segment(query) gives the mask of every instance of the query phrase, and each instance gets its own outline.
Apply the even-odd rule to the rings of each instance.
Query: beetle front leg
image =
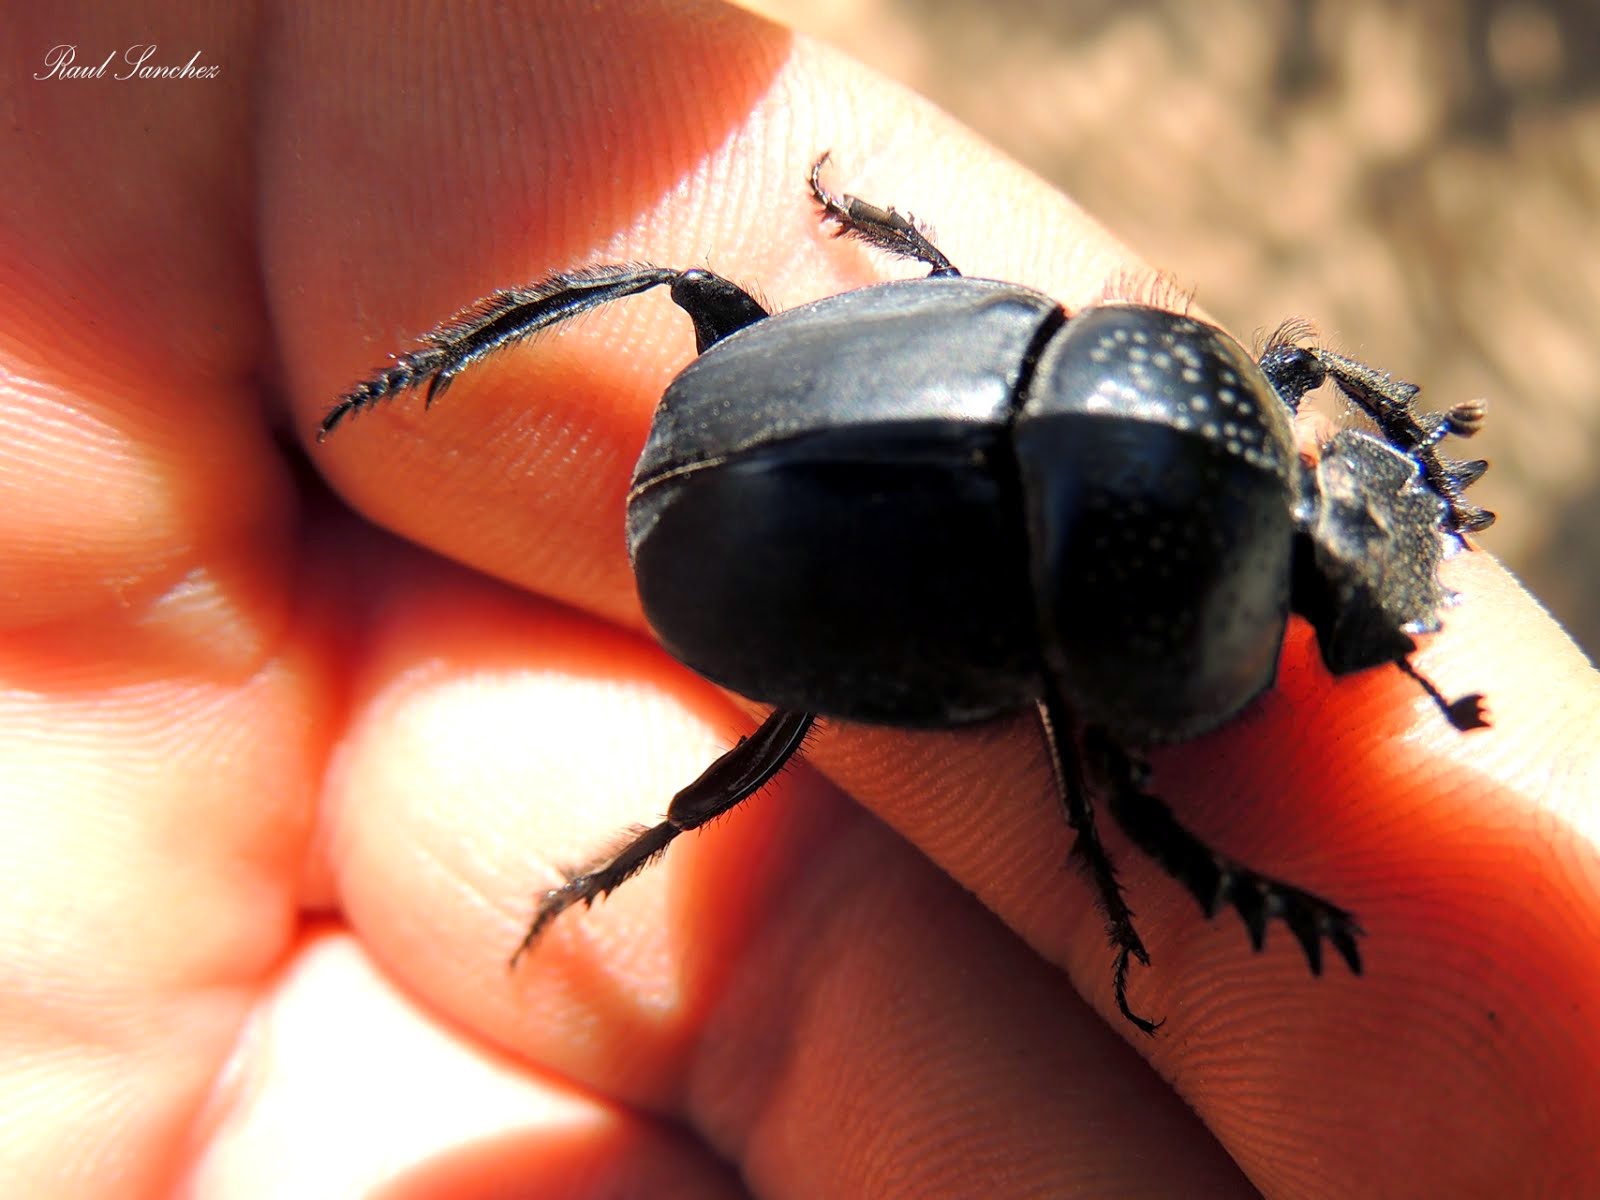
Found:
[[[1415,463],[1429,487],[1445,505],[1441,528],[1467,545],[1465,535],[1486,529],[1495,522],[1495,514],[1467,502],[1461,494],[1484,474],[1487,460],[1458,460],[1440,453],[1439,446],[1447,436],[1472,438],[1483,426],[1486,409],[1482,401],[1466,401],[1443,413],[1416,412],[1417,386],[1344,355],[1324,349],[1301,345],[1295,340],[1309,332],[1301,323],[1290,321],[1272,334],[1257,364],[1286,404],[1295,412],[1306,394],[1331,378],[1342,394],[1370,417],[1389,445]]]
[[[1437,447],[1447,435],[1466,439],[1476,434],[1484,422],[1484,404],[1480,401],[1469,401],[1443,413],[1418,413],[1414,410],[1418,387],[1344,355],[1317,349],[1316,356],[1343,395],[1371,417],[1390,444],[1415,459],[1430,487],[1446,502],[1445,530],[1458,536],[1482,531],[1494,523],[1496,515],[1465,500],[1461,493],[1479,479],[1488,467],[1487,460],[1458,460],[1442,454]]]
[[[1209,920],[1225,903],[1233,906],[1243,919],[1255,950],[1263,948],[1268,921],[1281,918],[1299,942],[1314,976],[1322,973],[1322,941],[1326,938],[1357,976],[1362,969],[1357,939],[1363,932],[1351,913],[1309,892],[1261,874],[1213,850],[1178,822],[1165,802],[1143,790],[1145,768],[1102,733],[1093,730],[1085,737],[1107,787],[1112,815],[1128,837],[1195,897]]]
[[[637,832],[622,848],[543,894],[529,929],[509,962],[514,969],[555,917],[578,902],[591,906],[595,899],[605,896],[660,855],[674,838],[725,813],[763,787],[800,751],[816,717],[810,713],[777,709],[750,735],[742,738],[673,798],[663,823]]]

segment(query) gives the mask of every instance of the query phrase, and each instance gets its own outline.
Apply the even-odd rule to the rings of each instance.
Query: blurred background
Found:
[[[1548,3],[1350,0],[986,0],[745,0],[746,6],[816,36],[917,90],[1066,191],[1245,341],[1291,314],[1312,318],[1324,343],[1422,385],[1426,408],[1483,396],[1491,402],[1486,430],[1455,453],[1494,463],[1470,497],[1501,518],[1479,541],[1515,569],[1595,659],[1600,647],[1600,112],[1600,0],[1552,0]],[[914,208],[916,197],[869,197]]]

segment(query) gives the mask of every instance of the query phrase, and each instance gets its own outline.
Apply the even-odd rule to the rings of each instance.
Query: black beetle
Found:
[[[1326,665],[1337,675],[1393,663],[1415,679],[1459,730],[1485,725],[1479,694],[1449,701],[1409,663],[1414,634],[1435,630],[1451,596],[1438,581],[1440,556],[1495,519],[1461,497],[1487,464],[1440,455],[1443,437],[1476,433],[1483,406],[1469,402],[1441,415],[1414,412],[1415,387],[1304,340],[1293,323],[1273,335],[1257,361],[1217,327],[1155,307],[1112,301],[1069,315],[1057,301],[1019,285],[962,277],[913,220],[822,186],[823,155],[810,171],[811,193],[837,231],[930,267],[930,276],[851,291],[774,316],[744,289],[706,270],[604,265],[491,295],[435,329],[420,345],[340,398],[320,425],[323,438],[348,416],[424,382],[429,404],[476,360],[600,305],[664,284],[694,323],[699,355],[670,385],[659,406],[628,497],[627,538],[645,614],[666,649],[701,675],[776,710],[672,800],[664,821],[544,895],[513,964],[560,911],[609,893],[675,839],[754,794],[803,746],[817,714],[909,726],[952,726],[1035,706],[1080,861],[1093,880],[1116,954],[1114,989],[1121,1014],[1148,1033],[1157,1025],[1131,1012],[1125,993],[1129,960],[1149,961],[1094,823],[1088,780],[1094,779],[1119,825],[1213,914],[1225,901],[1238,909],[1258,950],[1270,918],[1282,918],[1319,974],[1324,937],[1358,974],[1360,927],[1345,909],[1222,857],[1185,829],[1145,786],[1146,767],[1127,749],[1187,739],[1225,723],[1272,684],[1289,613],[1309,619]],[[1291,420],[1304,394],[1329,379],[1376,424],[1379,436],[1348,430],[1331,437],[1313,465],[1298,455]]]

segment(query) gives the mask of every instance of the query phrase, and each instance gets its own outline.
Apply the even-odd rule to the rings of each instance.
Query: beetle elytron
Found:
[[[646,617],[665,647],[696,672],[775,710],[672,800],[664,821],[544,895],[513,964],[562,910],[609,893],[674,840],[754,794],[799,750],[819,715],[908,726],[950,726],[1036,708],[1079,861],[1091,876],[1115,952],[1114,989],[1120,1013],[1146,1033],[1157,1027],[1128,1006],[1129,961],[1149,962],[1094,821],[1090,782],[1120,826],[1212,914],[1231,903],[1259,950],[1269,920],[1282,919],[1320,974],[1323,939],[1359,974],[1358,924],[1347,910],[1214,853],[1148,791],[1138,749],[1194,737],[1224,724],[1272,684],[1289,613],[1309,619],[1325,664],[1337,675],[1392,664],[1414,678],[1458,730],[1485,725],[1479,694],[1449,701],[1410,664],[1414,634],[1435,630],[1451,596],[1438,581],[1440,555],[1495,519],[1461,497],[1487,464],[1444,457],[1442,439],[1476,433],[1484,410],[1472,402],[1438,415],[1414,412],[1415,387],[1280,330],[1256,361],[1225,333],[1192,317],[1132,303],[1105,303],[1071,314],[1050,297],[1015,284],[963,277],[912,220],[822,185],[823,155],[810,171],[811,193],[836,231],[929,267],[928,277],[865,287],[773,316],[748,292],[709,271],[623,265],[595,267],[487,296],[338,400],[320,426],[324,438],[346,417],[424,383],[430,404],[475,361],[588,310],[661,285],[690,317],[700,353],[662,396],[627,499],[627,540]],[[1305,393],[1329,379],[1374,421],[1379,435],[1340,431],[1310,465],[1297,454],[1291,419]]]

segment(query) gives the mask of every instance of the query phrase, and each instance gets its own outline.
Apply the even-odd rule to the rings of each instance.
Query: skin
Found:
[[[216,11],[205,25],[174,5],[81,22],[11,14],[23,58],[75,39],[86,61],[140,41],[223,65],[216,81],[40,81],[12,72],[0,216],[0,704],[0,1112],[0,1173],[31,1195],[1235,1196],[1597,1194],[1600,857],[1596,850],[1596,676],[1565,637],[1485,552],[1452,559],[1446,580],[1465,597],[1418,660],[1447,693],[1486,693],[1494,729],[1458,735],[1397,671],[1330,680],[1298,623],[1288,633],[1279,686],[1221,733],[1154,754],[1154,788],[1188,824],[1233,854],[1352,908],[1364,922],[1367,975],[1313,978],[1281,927],[1257,956],[1231,914],[1204,924],[1190,899],[1113,833],[1108,837],[1155,964],[1131,978],[1134,1006],[1167,1023],[1147,1039],[1113,1014],[1107,945],[1086,884],[1064,865],[1068,842],[1030,719],[941,734],[828,726],[802,766],[591,911],[567,914],[515,976],[505,968],[538,890],[664,804],[758,714],[670,662],[643,630],[622,545],[622,498],[656,396],[691,351],[686,320],[659,296],[633,301],[486,366],[429,413],[409,397],[312,444],[329,400],[455,307],[496,287],[595,261],[710,264],[786,307],[904,271],[821,230],[802,186],[811,158],[832,146],[835,186],[938,218],[942,248],[969,273],[1018,280],[1079,307],[1144,270],[1080,211],[917,100],[833,55],[730,9],[639,4],[598,14],[552,4],[507,14],[474,9],[414,30],[377,5]]]

